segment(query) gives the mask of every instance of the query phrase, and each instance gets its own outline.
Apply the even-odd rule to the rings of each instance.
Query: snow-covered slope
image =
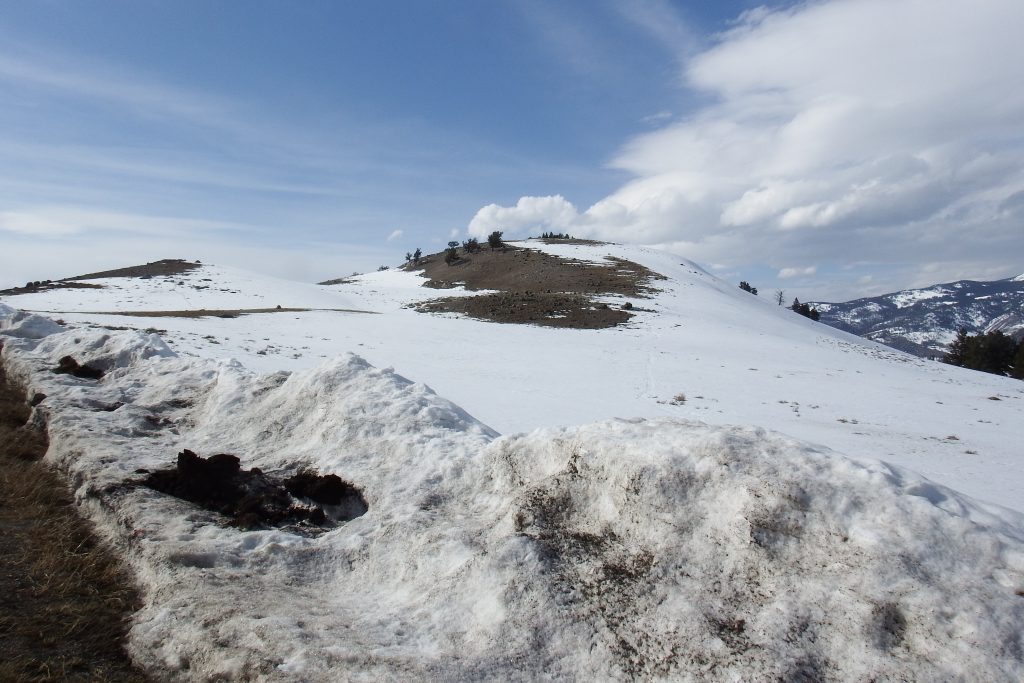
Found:
[[[639,262],[668,278],[652,283],[662,291],[648,299],[633,299],[635,316],[626,326],[600,330],[576,330],[490,323],[449,315],[427,315],[405,307],[410,303],[463,292],[422,288],[423,278],[401,270],[374,272],[330,288],[287,282],[207,265],[175,281],[119,280],[100,290],[58,290],[6,299],[13,306],[48,311],[70,324],[153,329],[182,357],[234,359],[259,372],[306,369],[348,351],[423,382],[502,434],[616,418],[665,417],[698,420],[717,425],[744,424],[769,428],[849,454],[863,454],[902,465],[980,499],[1024,509],[1024,468],[1019,444],[1024,443],[1024,383],[915,358],[803,318],[714,278],[692,263],[671,254],[621,245],[548,245],[530,241],[527,246],[583,260],[601,261],[608,255]],[[191,308],[286,307],[372,311],[364,313],[331,310],[245,315],[235,318],[137,318],[67,312],[77,310],[122,311],[182,308],[185,296]],[[624,299],[606,297],[614,307]]]
[[[355,303],[338,292],[307,284],[270,277],[235,268],[206,264],[188,272],[154,277],[131,277],[91,278],[82,282],[97,288],[74,289],[56,289],[4,298],[9,305],[44,311],[66,312],[155,311],[261,309],[277,307],[338,309],[353,308]]]
[[[920,356],[941,358],[960,327],[973,334],[999,330],[1016,338],[1024,334],[1024,275],[1010,279],[986,282],[964,280],[920,289],[903,291],[841,303],[814,303],[821,316],[821,322]]]
[[[422,276],[400,270],[371,273],[325,288],[208,265],[172,278],[94,280],[102,289],[59,289],[5,298],[12,306],[48,312],[45,318],[0,306],[0,337],[7,366],[43,399],[36,411],[50,423],[51,459],[67,471],[85,509],[134,565],[147,597],[132,632],[132,652],[160,675],[183,680],[478,680],[679,678],[693,680],[1021,679],[1024,674],[1024,519],[1024,461],[1024,383],[915,358],[803,318],[724,283],[682,258],[632,246],[526,242],[523,246],[586,261],[626,258],[665,276],[652,298],[631,300],[635,317],[624,326],[590,331],[504,324],[416,312],[409,304],[468,291],[424,289]],[[137,470],[169,466],[184,447],[205,455],[227,451],[271,474],[308,466],[343,476],[365,492],[369,513],[315,538],[279,530],[239,531],[188,503],[136,486]],[[99,382],[51,373],[65,354],[108,371]],[[237,317],[179,317],[201,309],[243,312]],[[173,317],[138,316],[162,309]]]

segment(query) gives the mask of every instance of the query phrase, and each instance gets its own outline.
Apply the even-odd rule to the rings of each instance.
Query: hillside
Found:
[[[147,600],[131,631],[132,652],[152,672],[167,679],[251,678],[270,680],[528,680],[543,676],[610,680],[644,678],[856,680],[900,678],[1018,680],[1024,673],[1024,516],[1021,511],[1024,391],[1018,382],[914,358],[781,310],[670,254],[619,245],[530,243],[514,245],[538,253],[506,261],[557,258],[607,269],[651,272],[642,290],[587,290],[590,306],[628,311],[630,317],[609,327],[586,329],[495,322],[456,312],[423,312],[423,302],[519,290],[422,287],[432,276],[395,268],[325,286],[290,283],[208,264],[168,277],[90,280],[100,288],[48,290],[3,299],[47,317],[0,308],[3,361],[32,394],[45,394],[35,411],[50,424],[50,461],[68,472],[88,513],[135,566]],[[253,528],[146,487],[143,480],[180,462],[184,448],[203,456],[229,452],[273,482],[307,469],[339,476],[359,489],[367,507],[355,518],[325,504],[326,521]],[[104,375],[76,377],[65,356]],[[567,284],[535,287],[563,294]]]
[[[812,303],[821,315],[820,322],[922,357],[942,358],[959,328],[966,328],[972,335],[998,330],[1018,338],[1024,335],[1024,274],[1015,278],[996,281],[975,281],[965,280],[859,299],[843,303]]]
[[[399,269],[369,273],[332,286],[307,285],[208,264],[174,277],[90,280],[102,288],[55,290],[3,299],[14,306],[37,311],[70,324],[104,330],[155,331],[181,357],[233,359],[258,372],[307,369],[347,351],[423,382],[503,434],[547,426],[582,424],[614,417],[664,417],[699,420],[714,424],[756,424],[851,454],[864,453],[909,467],[979,498],[1017,507],[1023,476],[991,478],[988,467],[995,462],[1007,470],[1019,455],[1014,445],[1024,439],[1021,415],[1022,388],[1018,383],[915,358],[800,317],[722,282],[683,258],[634,246],[529,242],[516,245],[574,261],[608,265],[607,256],[638,264],[663,278],[650,281],[655,292],[587,294],[615,311],[631,303],[628,320],[609,328],[580,330],[476,320],[457,313],[422,313],[415,307],[445,297],[470,297],[499,290],[440,289],[423,286],[432,276]]]

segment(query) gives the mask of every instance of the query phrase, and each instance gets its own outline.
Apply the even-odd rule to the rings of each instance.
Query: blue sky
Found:
[[[0,2],[0,282],[4,285],[167,257],[197,258],[313,281],[396,262],[417,245],[430,252],[449,240],[500,228],[513,237],[550,229],[606,239],[666,246],[731,278],[812,298],[838,299],[959,277],[1006,277],[1024,272],[1021,103],[1020,48],[1009,26],[1022,25],[1020,3],[996,0],[981,6],[954,0],[842,0],[761,7],[758,2],[566,1],[503,0],[452,2],[75,2]]]

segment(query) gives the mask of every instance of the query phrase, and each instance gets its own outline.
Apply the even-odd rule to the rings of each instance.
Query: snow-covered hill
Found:
[[[989,282],[965,280],[855,300],[843,303],[812,303],[821,315],[821,322],[919,356],[941,358],[960,328],[966,328],[972,335],[997,330],[1018,338],[1024,334],[1024,274],[1015,278]]]
[[[425,288],[421,275],[398,269],[369,273],[329,287],[289,282],[211,264],[172,278],[90,280],[103,289],[61,289],[3,299],[10,305],[33,310],[74,325],[157,331],[176,353],[185,357],[236,360],[259,373],[311,368],[344,352],[356,353],[378,367],[388,367],[428,385],[501,433],[527,432],[540,427],[583,424],[616,417],[665,417],[702,420],[711,424],[756,424],[853,455],[863,454],[903,465],[979,498],[1022,509],[1024,481],[1018,444],[1024,442],[1024,383],[918,359],[803,318],[724,283],[683,258],[657,251],[623,245],[530,243],[522,246],[584,261],[605,262],[607,256],[640,263],[668,278],[653,283],[660,291],[650,298],[598,297],[613,307],[634,303],[634,317],[625,325],[607,329],[581,330],[490,323],[450,314],[423,314],[409,305],[444,296],[467,296],[476,292]],[[185,310],[266,310],[280,305],[287,311],[229,316],[179,317]],[[175,311],[178,317],[135,317],[101,312]]]
[[[415,311],[408,305],[440,296],[415,273],[399,270],[371,273],[331,287],[287,283],[208,265],[172,278],[95,280],[103,289],[57,289],[5,299],[21,308],[49,311],[46,318],[0,307],[4,361],[41,399],[35,410],[50,423],[51,460],[67,470],[85,508],[136,567],[147,599],[131,633],[137,659],[172,680],[478,680],[591,679],[776,680],[958,679],[1019,680],[1024,674],[1024,452],[1024,384],[922,360],[793,315],[731,286],[677,256],[634,247],[528,243],[522,246],[585,261],[628,260],[664,275],[652,297],[628,300],[635,315],[625,326],[588,330],[502,324]],[[316,536],[283,529],[247,531],[220,525],[216,514],[137,485],[138,471],[167,467],[185,447],[204,455],[228,452],[272,475],[308,467],[342,476],[362,490],[368,513]],[[66,355],[107,372],[99,382],[51,372]],[[619,308],[627,299],[606,295],[599,300]],[[222,313],[184,318],[199,308]],[[172,317],[138,316],[163,309]]]

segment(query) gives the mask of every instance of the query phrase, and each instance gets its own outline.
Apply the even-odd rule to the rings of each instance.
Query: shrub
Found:
[[[492,250],[503,246],[503,239],[502,241],[503,232],[495,230],[488,237],[488,245]]]
[[[818,311],[807,304],[799,302],[798,298],[795,298],[790,308],[794,311],[812,320],[817,321],[820,319],[820,315]]]

